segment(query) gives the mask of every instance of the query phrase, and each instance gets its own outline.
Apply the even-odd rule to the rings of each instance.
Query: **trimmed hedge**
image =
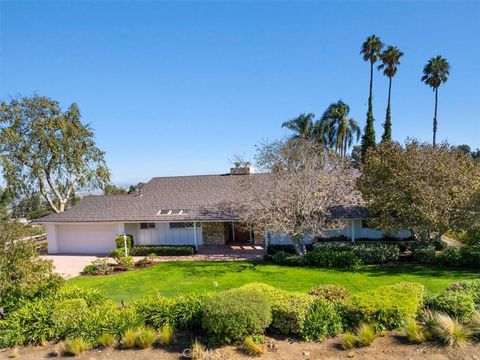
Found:
[[[283,252],[295,255],[296,253],[295,249],[293,245],[287,245],[269,244],[267,250],[267,254],[270,255],[274,255],[279,252]],[[306,244],[306,246],[307,252],[313,250],[313,244]]]
[[[265,284],[257,283],[252,283],[239,288],[242,289],[260,292],[266,295],[271,304],[272,314],[272,321],[270,325],[269,330],[274,333],[287,335],[288,334],[300,334],[302,333],[307,310],[313,304],[313,298],[306,294],[291,292],[274,288],[274,287]]]
[[[252,289],[244,289],[240,288],[224,291],[216,294],[206,301],[204,309],[204,314],[202,322],[202,326],[211,336],[212,342],[227,343],[241,340],[250,335],[261,335],[270,324],[272,320],[272,311],[270,302],[267,296],[260,291]]]
[[[348,268],[352,268],[361,264],[361,261],[356,254],[353,246],[346,244],[316,244],[313,251],[307,253],[305,256],[308,263],[313,266],[322,267]]]
[[[146,256],[152,253],[159,256],[189,256],[195,254],[195,247],[187,245],[183,246],[170,246],[157,245],[153,246],[136,246],[131,249],[130,255],[135,256]]]
[[[396,285],[388,286],[383,286],[373,290],[353,295],[349,298],[347,306],[347,316],[351,326],[355,326],[361,323],[371,323],[379,330],[400,328],[406,320],[415,318],[423,305],[424,291],[424,286],[420,284],[404,282]]]
[[[365,264],[381,264],[392,263],[397,262],[400,256],[400,247],[397,245],[373,244],[362,244],[354,246],[354,250],[357,257]]]

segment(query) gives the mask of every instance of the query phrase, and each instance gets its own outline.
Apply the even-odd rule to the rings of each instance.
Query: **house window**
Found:
[[[155,229],[155,223],[140,223],[140,229],[146,230],[149,229]]]
[[[172,229],[189,228],[193,228],[194,226],[194,222],[173,222],[169,223],[169,228]],[[195,226],[200,227],[201,225],[201,223],[197,222]]]

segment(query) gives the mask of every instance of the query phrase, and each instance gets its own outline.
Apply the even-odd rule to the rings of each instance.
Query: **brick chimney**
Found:
[[[254,173],[254,169],[252,165],[248,162],[243,162],[245,163],[239,162],[234,162],[234,167],[230,168],[230,175],[249,175]]]

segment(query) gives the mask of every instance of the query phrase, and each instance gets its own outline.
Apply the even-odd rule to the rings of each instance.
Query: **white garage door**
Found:
[[[57,225],[57,236],[59,247],[59,251],[62,253],[109,253],[111,249],[115,248],[116,224],[90,224],[86,225],[76,224],[70,224],[68,225]]]

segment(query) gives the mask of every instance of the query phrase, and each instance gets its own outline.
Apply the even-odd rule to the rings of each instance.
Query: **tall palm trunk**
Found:
[[[385,122],[383,125],[384,129],[384,133],[382,136],[382,142],[389,141],[391,141],[391,95],[392,81],[392,77],[389,77],[389,84],[388,93],[387,106],[386,113]]]
[[[371,62],[370,77],[369,95],[369,99],[368,110],[369,112],[373,113],[373,98],[372,100],[373,94],[373,77],[374,71],[373,73],[374,67],[373,62]]]
[[[435,106],[433,124],[433,146],[437,145],[436,144],[436,140],[437,124],[437,115],[438,97],[438,87],[436,87],[435,90]]]

